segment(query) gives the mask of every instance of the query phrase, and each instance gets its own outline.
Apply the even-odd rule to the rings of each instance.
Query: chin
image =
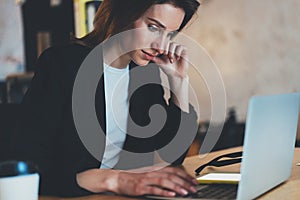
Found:
[[[131,57],[132,63],[133,61],[136,65],[141,66],[147,66],[150,62],[151,61],[145,58],[144,57],[142,52],[140,51],[134,51],[133,53],[132,51]]]
[[[136,65],[141,66],[147,66],[150,62],[151,61],[143,60],[132,60]]]

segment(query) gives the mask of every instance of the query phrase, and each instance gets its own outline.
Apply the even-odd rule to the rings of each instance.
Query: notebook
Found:
[[[241,200],[257,198],[271,189],[284,182],[288,179],[291,173],[296,136],[300,104],[300,93],[290,93],[288,94],[281,94],[266,96],[255,96],[251,98],[248,105],[248,109],[243,150],[243,154],[241,166],[240,175],[234,175],[238,180],[238,184],[229,184],[227,180],[221,180],[219,184],[199,184],[198,189],[198,193],[184,197],[175,197],[171,198],[153,197],[157,199],[236,199]],[[219,196],[212,196],[215,192]],[[237,180],[230,180],[234,183]],[[223,192],[218,192],[218,190],[223,190]]]

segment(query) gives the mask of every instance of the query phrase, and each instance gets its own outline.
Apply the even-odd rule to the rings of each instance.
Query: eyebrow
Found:
[[[156,23],[161,27],[165,29],[166,29],[166,26],[159,22],[158,20],[148,17],[149,20],[155,22]]]

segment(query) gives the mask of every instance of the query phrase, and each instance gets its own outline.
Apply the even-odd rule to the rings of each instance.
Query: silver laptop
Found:
[[[300,93],[291,93],[289,94],[284,94],[265,96],[255,96],[250,99],[248,107],[248,112],[246,124],[240,180],[238,185],[230,184],[200,184],[199,190],[198,194],[194,194],[186,197],[164,198],[159,199],[235,199],[242,200],[253,199],[263,194],[271,189],[287,180],[291,173],[296,136],[300,104]],[[208,192],[210,190],[217,190],[224,189],[229,194],[224,194],[216,192],[218,196],[212,196],[213,192]],[[205,196],[207,192],[209,196]]]
[[[257,197],[287,180],[291,173],[297,129],[300,104],[300,93],[293,93],[289,94],[284,94],[268,96],[261,96],[253,97],[249,102],[246,126],[243,153],[243,157],[241,167],[241,179],[238,188],[237,199],[252,199]]]

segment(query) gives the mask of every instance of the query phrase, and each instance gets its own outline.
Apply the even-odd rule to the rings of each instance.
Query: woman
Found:
[[[138,153],[152,153],[168,144],[178,134],[182,120],[185,122],[186,134],[197,129],[196,114],[188,102],[187,86],[188,80],[187,74],[188,62],[187,50],[182,46],[171,41],[177,31],[181,31],[197,10],[199,3],[195,0],[129,0],[125,1],[109,0],[104,0],[97,12],[94,23],[95,27],[91,33],[68,46],[62,47],[53,47],[47,50],[40,56],[34,79],[22,103],[24,110],[24,120],[20,123],[17,138],[20,143],[14,149],[17,158],[31,160],[39,165],[41,177],[40,194],[45,195],[72,196],[84,195],[92,193],[109,192],[134,196],[148,194],[168,196],[185,195],[195,191],[196,180],[177,167],[144,167],[150,164],[151,157],[135,157],[130,162],[128,157],[122,157],[122,151]],[[78,136],[78,128],[74,123],[72,108],[72,94],[78,71],[82,62],[95,46],[103,42],[103,59],[100,64],[103,68],[104,77],[99,73],[100,80],[97,89],[95,99],[95,108],[98,120],[108,139],[103,140],[98,160],[90,154]],[[155,104],[159,104],[165,109],[167,116],[164,126],[155,136],[138,138],[128,133],[136,131],[130,127],[134,123],[140,126],[145,126],[151,122],[149,115],[149,108]],[[162,87],[156,84],[148,84],[141,87],[131,95],[129,87],[136,76],[131,74],[132,69],[140,69],[159,80],[159,67],[168,77],[172,94],[168,104],[164,100]],[[182,156],[176,160],[169,161],[167,156],[162,153],[161,157],[174,165],[180,164],[184,160],[185,152],[181,152]],[[117,98],[111,91],[115,84],[122,79],[126,81],[121,84]],[[131,29],[133,35],[127,35],[110,42],[110,38]],[[114,121],[115,107],[117,107],[118,122]],[[156,63],[154,67],[143,67],[150,63]],[[124,170],[126,163],[131,170]],[[112,106],[107,102],[116,102]],[[124,165],[119,168],[119,162]],[[132,118],[133,122],[126,122]],[[136,135],[143,134],[139,131]]]

